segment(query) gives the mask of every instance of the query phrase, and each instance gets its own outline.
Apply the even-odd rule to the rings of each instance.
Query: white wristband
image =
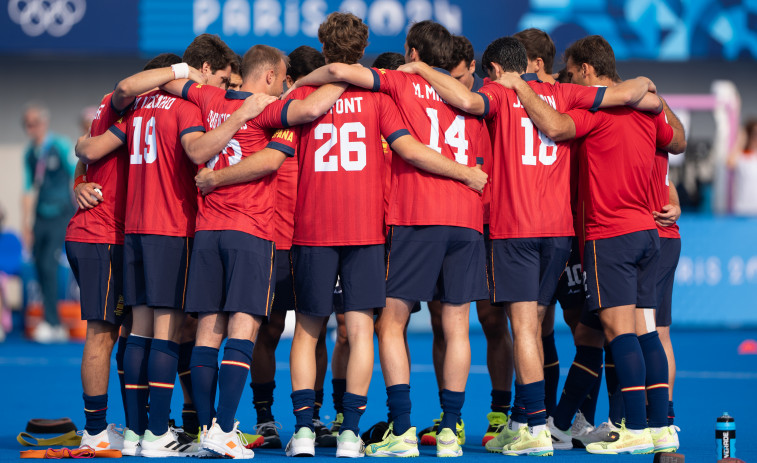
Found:
[[[172,65],[171,68],[174,74],[174,79],[183,79],[188,78],[189,74],[189,68],[187,63],[181,63]]]

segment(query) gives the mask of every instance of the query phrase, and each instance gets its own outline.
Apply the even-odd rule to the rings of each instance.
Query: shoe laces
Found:
[[[249,444],[243,432],[238,429],[239,421],[235,421],[234,426],[232,430],[232,433],[236,433],[236,434],[242,445],[242,447],[246,448]]]
[[[312,423],[314,427],[326,427],[324,423],[319,419],[313,419]]]
[[[283,429],[283,425],[280,423],[276,421],[269,421],[267,422],[261,423],[254,426],[254,427],[256,434],[261,434],[261,431],[268,429],[273,429],[274,431],[277,429]]]

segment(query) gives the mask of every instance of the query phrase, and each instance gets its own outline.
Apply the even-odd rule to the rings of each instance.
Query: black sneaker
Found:
[[[336,447],[337,443],[337,439],[332,433],[330,429],[326,427],[324,423],[319,420],[315,419],[313,421],[313,426],[315,434],[315,445],[321,447]]]
[[[274,449],[278,449],[282,448],[282,443],[278,432],[278,428],[282,428],[280,424],[274,421],[270,421],[262,423],[255,426],[256,434],[263,436],[264,441],[260,448]]]
[[[361,435],[361,437],[366,446],[370,444],[381,442],[386,431],[389,427],[388,423],[384,421],[380,421],[372,426]]]

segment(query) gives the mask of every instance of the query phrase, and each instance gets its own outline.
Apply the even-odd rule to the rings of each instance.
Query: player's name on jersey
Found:
[[[541,94],[537,95],[544,101],[548,104],[554,109],[557,110],[556,101],[554,96],[552,95],[539,95]],[[513,108],[523,108],[523,107],[519,99],[519,98],[516,97],[516,101],[513,105]]]
[[[211,109],[207,116],[207,120],[208,126],[211,130],[216,128],[219,126],[231,116],[229,113],[220,113],[216,112]],[[247,130],[247,123],[244,123],[240,129],[241,130]]]
[[[425,89],[422,88],[422,84],[413,82],[412,84],[414,89],[414,95],[419,98],[424,99],[428,99],[436,101],[443,101],[441,97],[437,93],[433,87],[429,84],[425,84]]]
[[[329,111],[328,114],[333,114],[334,112],[337,114],[358,113],[362,112],[362,107],[361,103],[364,97],[350,97],[348,98],[342,98],[338,99]]]
[[[167,95],[157,94],[153,95],[143,96],[137,97],[133,108],[134,110],[141,109],[147,109],[151,108],[169,110],[177,98]]]

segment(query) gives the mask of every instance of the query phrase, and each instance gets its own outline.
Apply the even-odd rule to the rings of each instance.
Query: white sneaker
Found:
[[[233,429],[228,433],[223,431],[214,418],[213,423],[210,429],[204,436],[201,446],[202,449],[213,453],[217,456],[229,458],[242,459],[252,459],[254,456],[254,452],[246,447],[248,443],[240,431],[238,431],[238,421],[234,423]]]
[[[578,411],[571,427],[570,432],[573,442],[574,447],[585,447],[586,444],[591,442],[584,442],[584,440],[591,432],[595,430],[594,426],[588,422],[582,412]]]
[[[285,452],[287,456],[314,456],[315,437],[315,433],[306,426],[299,429],[291,438],[286,447]]]
[[[337,438],[337,444],[336,457],[346,457],[350,458],[365,457],[365,446],[362,440],[350,430],[343,430]]]
[[[141,456],[146,457],[182,457],[195,456],[199,445],[195,443],[181,444],[172,429],[168,429],[167,432],[160,436],[155,436],[148,428],[145,433],[140,442],[141,448]]]
[[[651,432],[654,444],[654,453],[672,452],[676,452],[680,446],[679,441],[678,432],[680,428],[674,425],[657,428],[651,428],[650,431]]]
[[[573,448],[572,439],[570,432],[570,430],[566,431],[562,431],[554,425],[554,417],[547,417],[547,428],[550,432],[553,446],[553,449],[560,450],[569,450]]]
[[[34,329],[31,335],[32,340],[43,344],[67,342],[69,338],[67,329],[61,325],[52,326],[43,319]]]
[[[103,431],[95,435],[91,435],[85,430],[83,431],[80,448],[89,447],[95,450],[123,450],[124,446],[124,437],[116,428],[114,424],[109,424]]]
[[[127,456],[141,456],[141,448],[140,443],[141,437],[131,430],[126,428],[123,435],[123,442],[122,455]]]

